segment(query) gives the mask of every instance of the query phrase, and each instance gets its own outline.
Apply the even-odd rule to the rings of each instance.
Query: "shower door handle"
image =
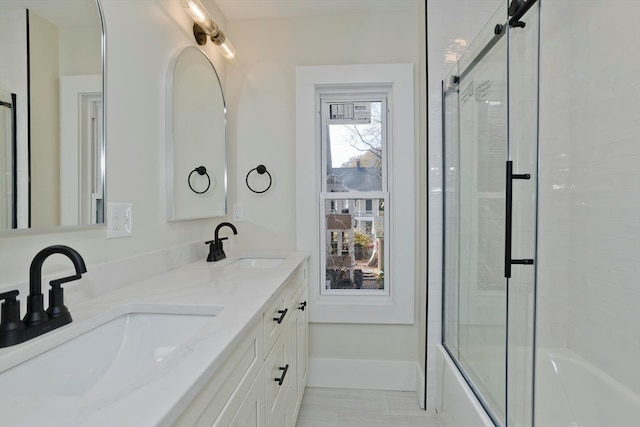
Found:
[[[506,163],[506,199],[505,222],[505,251],[504,274],[505,278],[511,278],[511,266],[515,264],[524,265],[533,265],[534,261],[533,259],[512,259],[511,255],[512,249],[512,230],[513,198],[513,179],[529,180],[531,178],[530,174],[513,174],[513,162],[509,160]]]

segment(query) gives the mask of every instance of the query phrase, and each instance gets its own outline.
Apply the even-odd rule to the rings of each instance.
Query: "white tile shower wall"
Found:
[[[499,5],[502,0],[427,0],[428,73],[429,161],[428,167],[429,183],[428,204],[429,224],[428,297],[429,301],[427,333],[427,355],[428,359],[427,372],[427,409],[433,410],[435,406],[435,397],[439,378],[435,355],[441,340],[442,286],[442,167],[441,84],[442,80],[454,66],[459,56],[473,39]]]
[[[541,158],[539,299],[540,338],[543,343],[561,344],[565,339],[568,347],[636,392],[640,393],[640,289],[640,47],[640,29],[636,24],[640,14],[640,0],[592,1],[566,0],[544,3],[543,10],[541,93]],[[610,22],[616,22],[615,31],[611,31]]]

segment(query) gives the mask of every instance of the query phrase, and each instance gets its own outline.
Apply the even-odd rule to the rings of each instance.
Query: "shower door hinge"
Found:
[[[538,0],[512,0],[508,8],[508,13],[511,18],[508,23],[510,27],[519,28],[525,28],[526,23],[520,20],[526,13]]]

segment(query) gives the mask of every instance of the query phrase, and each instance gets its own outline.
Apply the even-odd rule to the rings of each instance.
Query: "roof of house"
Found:
[[[352,167],[348,168],[332,168],[331,174],[328,178],[329,192],[358,191],[366,192],[371,191],[382,191],[381,174],[381,169],[378,167]]]

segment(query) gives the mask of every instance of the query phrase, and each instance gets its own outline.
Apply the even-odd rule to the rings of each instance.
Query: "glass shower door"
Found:
[[[507,144],[507,38],[501,33],[495,34],[494,22],[506,22],[506,11],[502,8],[459,61],[457,69],[448,77],[444,100],[445,120],[445,251],[445,278],[451,286],[445,286],[445,345],[455,358],[461,370],[496,424],[505,425],[506,413],[507,311],[507,284],[504,275],[505,212],[505,162],[508,157]]]
[[[535,186],[531,173],[520,173],[520,169],[536,172],[537,128],[537,42],[533,45],[530,34],[537,36],[537,21],[532,19],[529,27],[509,24],[507,7],[501,6],[443,83],[443,175],[444,187],[443,344],[496,426],[532,426],[533,322],[535,310],[531,305],[535,281],[534,268],[513,266],[532,263],[535,250]]]

